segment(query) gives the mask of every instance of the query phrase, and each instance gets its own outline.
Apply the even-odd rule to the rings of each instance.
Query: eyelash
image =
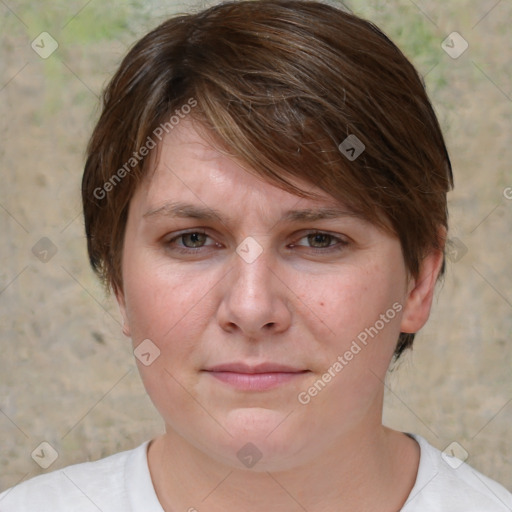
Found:
[[[337,251],[343,251],[349,243],[348,241],[324,231],[315,230],[305,234],[296,241],[298,241],[312,236],[319,235],[330,237],[330,240],[337,243],[323,248],[307,247],[307,248],[314,253],[320,253],[324,254]],[[199,250],[209,246],[203,246],[195,248],[179,247],[172,247],[175,242],[181,239],[183,241],[184,236],[198,234],[204,235],[208,238],[212,238],[205,232],[197,229],[193,231],[183,232],[173,237],[165,242],[165,245],[182,254],[197,254]],[[298,246],[295,242],[289,245],[293,247]]]

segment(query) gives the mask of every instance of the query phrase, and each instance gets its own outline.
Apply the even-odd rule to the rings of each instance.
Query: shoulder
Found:
[[[487,477],[455,457],[448,456],[428,443],[425,439],[417,435],[410,435],[419,443],[421,450],[420,462],[416,482],[401,512],[409,512],[425,511],[448,512],[510,512],[512,508],[512,494],[495,481]]]
[[[78,512],[121,510],[130,510],[129,499],[127,492],[127,481],[132,478],[134,470],[144,472],[147,465],[146,452],[148,441],[134,449],[118,453],[97,461],[81,463],[35,477],[7,490],[0,494],[0,511],[5,512],[21,512],[25,511],[52,512],[62,512],[71,510]]]

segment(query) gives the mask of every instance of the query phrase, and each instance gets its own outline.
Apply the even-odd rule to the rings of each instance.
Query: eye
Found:
[[[306,244],[302,243],[295,243],[291,244],[291,247],[297,246],[309,248],[319,252],[326,252],[332,250],[342,250],[347,246],[349,242],[341,237],[330,234],[330,233],[316,231],[306,235],[299,239],[299,242],[306,239]]]
[[[165,241],[165,245],[168,249],[179,253],[190,254],[200,254],[215,247],[223,247],[203,231],[197,231],[184,232],[173,236]],[[308,250],[311,252],[324,254],[333,251],[340,251],[344,249],[349,245],[349,241],[344,238],[325,232],[315,231],[306,234],[287,247],[292,248],[296,248],[300,250]]]
[[[204,231],[194,231],[182,233],[165,240],[165,244],[168,249],[184,253],[194,253],[203,248],[219,244],[213,243],[206,243],[210,238]]]
[[[314,247],[318,248],[329,247],[334,238],[332,235],[325,233],[315,233],[306,236],[308,243],[312,244]]]
[[[197,232],[193,232],[191,233],[187,233],[183,234],[178,237],[183,242],[185,247],[190,248],[194,248],[201,247],[205,242],[208,237],[205,233]],[[186,242],[186,241],[190,241],[190,245]]]

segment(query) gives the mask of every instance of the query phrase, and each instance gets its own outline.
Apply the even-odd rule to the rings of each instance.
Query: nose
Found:
[[[233,254],[231,270],[223,281],[222,296],[218,311],[218,323],[226,331],[232,333],[238,333],[250,339],[257,340],[263,337],[286,331],[291,323],[291,313],[290,306],[293,293],[287,285],[282,265],[279,265],[269,249],[264,249],[254,261],[244,258],[243,252]]]

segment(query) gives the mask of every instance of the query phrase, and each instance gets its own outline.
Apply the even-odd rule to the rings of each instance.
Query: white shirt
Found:
[[[30,479],[0,494],[0,512],[164,512],[159,502],[152,483],[147,460],[148,441],[134,449],[122,452],[94,462],[88,462],[74,465]],[[421,454],[416,482],[401,512],[512,512],[512,494],[499,484],[464,463],[455,469],[458,463],[455,459],[444,460],[440,452],[419,435],[410,435],[420,444]]]

